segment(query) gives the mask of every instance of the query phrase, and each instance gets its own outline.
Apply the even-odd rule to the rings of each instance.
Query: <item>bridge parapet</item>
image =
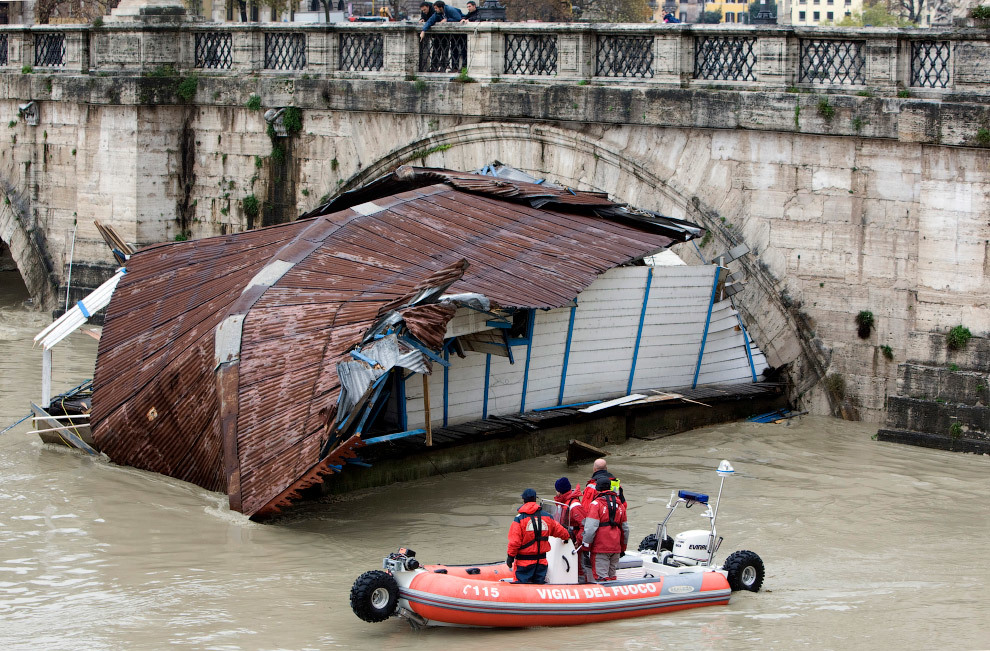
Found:
[[[572,84],[593,81],[619,85],[663,87],[891,94],[906,90],[918,97],[959,99],[990,94],[990,35],[985,30],[967,29],[812,28],[784,26],[722,26],[630,24],[502,23],[437,26],[421,41],[415,24],[376,25],[228,24],[199,23],[178,25],[111,24],[101,27],[7,27],[0,29],[0,69],[30,68],[51,73],[115,74],[148,73],[164,67],[207,75],[258,75],[388,79],[450,75],[466,68],[467,76],[481,81],[530,82]]]

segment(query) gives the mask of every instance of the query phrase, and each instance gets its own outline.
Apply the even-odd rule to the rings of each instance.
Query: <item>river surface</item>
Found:
[[[654,530],[672,488],[717,492],[716,466],[722,458],[731,460],[739,475],[726,480],[719,516],[723,555],[740,548],[757,551],[768,567],[764,591],[735,593],[729,605],[564,629],[496,630],[436,629],[414,631],[400,619],[368,625],[351,614],[347,594],[354,579],[400,545],[412,547],[424,562],[468,563],[504,559],[506,533],[523,489],[532,486],[548,497],[558,476],[586,481],[590,467],[568,468],[561,457],[553,456],[385,487],[298,509],[274,524],[257,524],[226,509],[226,497],[192,485],[40,443],[26,422],[0,437],[0,649],[297,649],[358,648],[735,649],[990,648],[990,459],[871,441],[875,425],[804,416],[786,425],[733,423],[652,441],[634,441],[611,449],[609,468],[620,477],[629,500],[634,542]],[[50,319],[23,306],[26,295],[16,273],[0,273],[0,429],[23,416],[40,393],[40,351],[31,347],[32,338]],[[91,377],[97,341],[79,332],[55,348],[56,393]],[[673,531],[705,527],[694,509],[674,516]]]

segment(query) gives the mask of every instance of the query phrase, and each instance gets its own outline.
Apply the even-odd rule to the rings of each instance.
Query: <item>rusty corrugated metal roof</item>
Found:
[[[476,292],[502,307],[551,308],[567,305],[602,272],[668,246],[673,240],[652,226],[616,222],[607,216],[616,205],[599,195],[435,170],[405,170],[399,177],[313,211],[311,219],[235,235],[152,247],[135,253],[109,307],[97,361],[92,418],[96,442],[113,460],[188,480],[212,490],[226,490],[233,508],[250,515],[271,513],[333,469],[329,458],[320,459],[341,389],[336,367],[387,308],[409,304],[411,297],[449,276],[451,292]],[[423,342],[441,343],[450,308],[420,306],[400,310]],[[350,448],[330,452],[330,458],[347,457]],[[414,187],[426,178],[433,184]],[[530,201],[545,201],[540,209]]]

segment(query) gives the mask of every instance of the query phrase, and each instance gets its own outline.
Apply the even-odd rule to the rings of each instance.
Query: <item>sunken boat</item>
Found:
[[[578,406],[663,399],[665,387],[755,383],[766,359],[747,335],[726,293],[725,266],[653,266],[649,257],[703,232],[698,225],[615,203],[602,193],[576,191],[516,175],[476,174],[404,166],[358,190],[346,193],[293,222],[220,237],[153,245],[129,255],[109,300],[95,368],[90,422],[94,446],[116,462],[171,476],[228,495],[230,508],[257,519],[272,516],[299,499],[310,488],[367,463],[361,449],[384,440],[429,447],[433,432],[448,426]]]

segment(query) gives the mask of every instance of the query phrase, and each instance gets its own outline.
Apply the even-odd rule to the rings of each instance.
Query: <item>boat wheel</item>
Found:
[[[399,589],[394,577],[386,572],[379,570],[366,572],[357,578],[352,587],[350,594],[350,601],[353,612],[361,619],[368,622],[378,622],[386,620],[396,611]]]
[[[759,591],[765,578],[765,569],[762,560],[756,553],[746,550],[734,552],[727,558],[722,567],[727,573],[727,577],[730,587],[733,591],[744,590],[755,592]]]

